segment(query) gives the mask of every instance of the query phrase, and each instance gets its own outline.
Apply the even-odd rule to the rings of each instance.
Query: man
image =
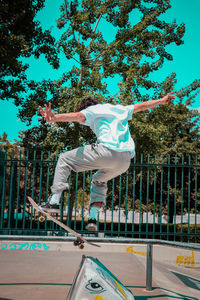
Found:
[[[72,113],[56,114],[51,110],[51,104],[45,105],[45,109],[39,107],[41,114],[47,122],[77,122],[90,127],[97,137],[97,143],[89,145],[65,152],[59,156],[56,168],[52,187],[51,188],[52,194],[49,198],[47,203],[42,204],[41,208],[47,211],[55,208],[59,209],[59,203],[62,191],[66,189],[67,185],[67,179],[72,170],[76,172],[82,172],[88,170],[99,170],[92,176],[90,200],[90,210],[88,224],[86,230],[97,230],[96,220],[97,221],[100,208],[104,205],[107,191],[107,182],[111,179],[125,172],[129,167],[131,158],[135,156],[135,145],[129,130],[128,122],[132,117],[133,113],[150,109],[158,105],[165,105],[175,97],[170,93],[160,99],[148,101],[131,105],[123,106],[124,105],[100,104],[94,97],[88,97],[83,100],[77,111]]]

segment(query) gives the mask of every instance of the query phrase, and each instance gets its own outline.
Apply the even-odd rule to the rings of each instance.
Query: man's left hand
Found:
[[[170,93],[169,93],[161,99],[161,104],[166,104],[170,102],[170,101],[175,99],[175,97],[172,93],[171,91]]]

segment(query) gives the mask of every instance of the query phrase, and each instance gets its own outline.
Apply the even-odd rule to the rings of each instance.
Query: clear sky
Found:
[[[173,72],[176,72],[178,81],[176,88],[177,90],[188,85],[196,79],[200,79],[200,33],[199,35],[200,27],[200,20],[199,16],[200,8],[200,0],[171,0],[172,7],[165,15],[164,19],[169,22],[175,19],[178,24],[185,23],[186,27],[186,32],[184,38],[184,44],[180,46],[172,45],[167,49],[173,56],[173,61],[166,61],[162,69],[153,75],[153,79],[156,80],[164,79],[167,75]],[[0,137],[5,131],[8,135],[8,139],[13,140],[18,138],[18,132],[21,130],[26,130],[28,127],[17,118],[17,109],[11,101],[0,101]],[[34,80],[39,80],[51,78],[54,79],[58,78],[65,71],[71,69],[71,68],[65,59],[61,60],[61,66],[60,70],[53,70],[42,56],[39,60],[29,59],[30,66],[28,73],[29,78]],[[45,8],[39,12],[37,17],[44,29],[51,29],[55,37],[59,32],[56,26],[56,21],[59,17],[60,11],[59,9],[64,0],[46,0]],[[200,97],[197,97],[193,106],[194,108],[198,108],[200,111]],[[117,81],[112,86],[112,91],[113,93],[117,92]],[[108,29],[106,34],[109,34]]]

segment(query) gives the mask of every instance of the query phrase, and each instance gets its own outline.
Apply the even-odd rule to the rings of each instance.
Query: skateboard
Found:
[[[74,246],[78,246],[80,250],[84,248],[84,243],[87,243],[93,246],[99,247],[101,246],[94,243],[88,241],[84,238],[78,233],[66,225],[56,219],[50,214],[46,212],[38,206],[34,200],[29,196],[27,197],[32,206],[41,214],[48,219],[52,221],[57,224],[65,230],[69,232],[77,238],[73,243]],[[39,220],[40,222],[40,217]]]

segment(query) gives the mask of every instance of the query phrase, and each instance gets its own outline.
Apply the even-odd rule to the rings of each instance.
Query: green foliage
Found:
[[[8,1],[2,0],[0,3],[1,16],[0,14],[1,28],[0,63],[1,67],[0,92],[0,100],[6,100],[13,99],[16,106],[26,103],[26,96],[24,93],[30,92],[32,88],[32,83],[27,80],[26,72],[28,65],[22,62],[22,59],[34,55],[36,59],[42,54],[44,54],[47,60],[54,68],[58,68],[59,63],[55,46],[55,41],[49,30],[43,31],[38,22],[34,20],[37,13],[40,10],[44,7],[44,0],[38,0],[32,1],[26,0]],[[33,90],[37,90],[36,85],[38,84],[34,83]]]
[[[164,20],[164,14],[170,7],[170,0],[139,0],[135,1],[125,0],[108,0],[104,1],[94,0],[71,1],[65,0],[57,25],[64,32],[57,42],[48,31],[43,32],[39,24],[34,21],[35,14],[44,6],[44,1],[40,0],[33,2],[26,0],[20,0],[15,3],[10,1],[4,1],[0,3],[4,15],[2,15],[2,42],[0,58],[3,74],[0,84],[2,89],[1,99],[14,98],[16,105],[20,105],[19,118],[30,125],[33,118],[38,112],[38,105],[44,106],[50,99],[54,112],[62,113],[75,111],[77,106],[85,95],[94,94],[101,102],[120,103],[124,105],[162,97],[176,87],[176,73],[166,74],[166,78],[163,82],[151,80],[151,74],[161,69],[165,62],[174,58],[168,51],[168,46],[174,43],[178,46],[184,43],[185,24],[169,23]],[[157,163],[161,162],[161,153],[166,164],[168,154],[180,160],[182,156],[190,154],[192,158],[200,153],[200,136],[199,127],[200,115],[198,111],[189,108],[198,95],[200,84],[200,80],[196,80],[188,86],[176,92],[176,102],[147,111],[134,114],[130,124],[130,129],[136,145],[137,161],[140,161],[140,156],[142,152],[146,158],[149,153],[151,163],[154,163],[154,155],[158,154]],[[51,151],[51,156],[56,158],[56,153],[74,148],[86,143],[95,142],[95,136],[87,127],[76,123],[62,123],[48,124],[41,117],[39,125],[23,133],[21,138],[24,148],[35,150]],[[47,79],[40,82],[28,81],[26,75],[27,66],[22,64],[20,58],[33,55],[37,58],[43,53],[54,68],[58,67],[58,52],[64,52],[65,58],[62,63],[67,65],[67,61],[74,60],[74,66],[66,71],[58,80]],[[133,178],[129,182],[129,190],[127,204],[122,196],[121,205],[130,209],[134,206],[136,210],[143,212],[147,208],[144,200],[140,208],[140,198],[145,199],[146,191],[145,184],[140,193],[140,181],[141,177],[139,168],[136,173],[135,184],[135,203],[133,203],[132,192]],[[154,206],[153,200],[154,188],[154,168],[149,171],[149,211],[155,211],[159,216],[161,208],[158,200]],[[120,77],[119,84],[120,94],[110,95],[107,79],[113,78],[116,74]],[[107,199],[107,207],[119,206],[120,193],[113,195],[110,190]],[[165,182],[165,187],[163,191],[163,213],[167,212],[168,182]],[[169,199],[171,204],[174,200],[174,173],[170,171],[171,177]],[[177,207],[180,206],[181,177],[179,173],[176,192],[177,200]],[[82,199],[82,189],[80,188],[77,195],[77,205],[81,207]],[[158,166],[156,177],[157,186],[161,185],[161,171]],[[126,184],[124,174],[122,180],[122,195],[126,194]],[[106,33],[101,30],[107,23],[110,36],[108,41]],[[169,216],[173,218],[174,206],[170,205]],[[115,181],[115,190],[119,192],[119,182]],[[143,171],[143,181],[147,179],[147,173]],[[156,193],[156,199],[160,198],[159,189]],[[192,204],[196,195],[191,195]],[[184,208],[187,202],[184,198]],[[164,174],[165,181],[168,173]]]
[[[134,140],[135,140],[137,153],[152,154],[150,155],[159,154],[167,155],[170,154],[173,156],[177,155],[181,158],[181,155],[192,154],[190,155],[200,154],[200,136],[199,127],[200,115],[197,110],[189,109],[189,107],[180,102],[176,105],[173,103],[152,110],[146,113],[142,112],[135,114],[131,122],[130,126]]]
[[[91,88],[91,81],[95,83],[93,88],[106,91],[102,85],[102,78],[109,77],[119,73],[123,79],[120,84],[122,98],[126,97],[132,90],[138,100],[146,99],[147,95],[142,97],[139,91],[139,87],[143,86],[147,89],[156,87],[156,83],[148,79],[150,73],[161,68],[165,60],[173,60],[172,55],[166,52],[165,47],[174,42],[178,45],[183,43],[182,39],[185,31],[184,23],[179,26],[174,22],[172,24],[158,19],[170,6],[169,0],[155,1],[149,5],[144,0],[136,1],[116,1],[108,0],[104,2],[96,1],[80,1],[79,4],[75,1],[65,1],[66,6],[62,8],[63,12],[58,22],[58,27],[67,29],[60,41],[59,46],[64,52],[67,58],[76,57],[80,64],[80,69],[76,79],[77,84]],[[114,41],[108,42],[99,28],[104,20],[113,27],[113,31],[115,35],[110,31]],[[139,22],[135,24],[134,17],[137,13],[141,14]]]
[[[178,24],[174,21],[169,23],[164,20],[164,13],[171,7],[170,0],[156,0],[152,1],[142,0],[133,1],[125,0],[107,1],[92,0],[72,1],[65,0],[61,10],[61,15],[57,22],[57,26],[64,32],[59,40],[55,42],[49,31],[43,32],[38,22],[34,21],[35,14],[44,6],[44,1],[40,0],[31,3],[26,0],[19,0],[16,4],[10,1],[1,3],[4,12],[3,23],[3,36],[11,43],[14,37],[13,48],[10,47],[9,58],[6,65],[4,61],[8,55],[2,56],[2,64],[6,76],[18,76],[17,80],[4,77],[2,86],[3,94],[2,98],[9,98],[13,95],[16,105],[21,105],[19,117],[30,125],[34,115],[38,113],[38,105],[42,106],[50,100],[54,111],[59,113],[74,111],[77,105],[86,94],[93,94],[103,102],[129,104],[161,97],[176,87],[176,73],[166,74],[166,79],[162,82],[151,80],[151,74],[161,69],[166,60],[173,60],[173,55],[167,51],[169,45],[174,43],[178,46],[184,43],[185,24]],[[137,152],[167,154],[199,153],[199,112],[188,109],[199,92],[200,80],[196,80],[188,86],[175,93],[178,101],[167,106],[157,108],[151,111],[135,114],[130,124],[132,134],[135,140]],[[29,148],[59,151],[76,147],[87,142],[92,142],[96,139],[88,128],[78,124],[46,124],[40,117],[40,125],[26,131],[23,141],[24,147]],[[59,51],[63,52],[67,61],[61,62],[66,65],[69,60],[74,60],[74,66],[67,70],[57,81],[45,80],[39,82],[27,81],[25,68],[18,58],[33,55],[38,58],[42,52],[55,68],[59,67],[57,55]],[[120,91],[119,95],[110,95],[106,80],[116,75],[120,76],[119,84]],[[108,41],[101,25],[107,23],[110,36]],[[7,53],[8,45],[4,43],[1,53]],[[28,20],[22,28],[22,19]]]
[[[13,157],[18,157],[19,155],[20,149],[22,153],[24,153],[24,149],[21,146],[21,145],[20,141],[15,140],[12,144],[11,140],[10,142],[7,137],[8,137],[6,133],[4,132],[0,138],[0,150],[2,151],[6,151],[8,159],[9,158],[11,158],[13,154]],[[22,137],[23,133],[20,133],[20,137]]]

